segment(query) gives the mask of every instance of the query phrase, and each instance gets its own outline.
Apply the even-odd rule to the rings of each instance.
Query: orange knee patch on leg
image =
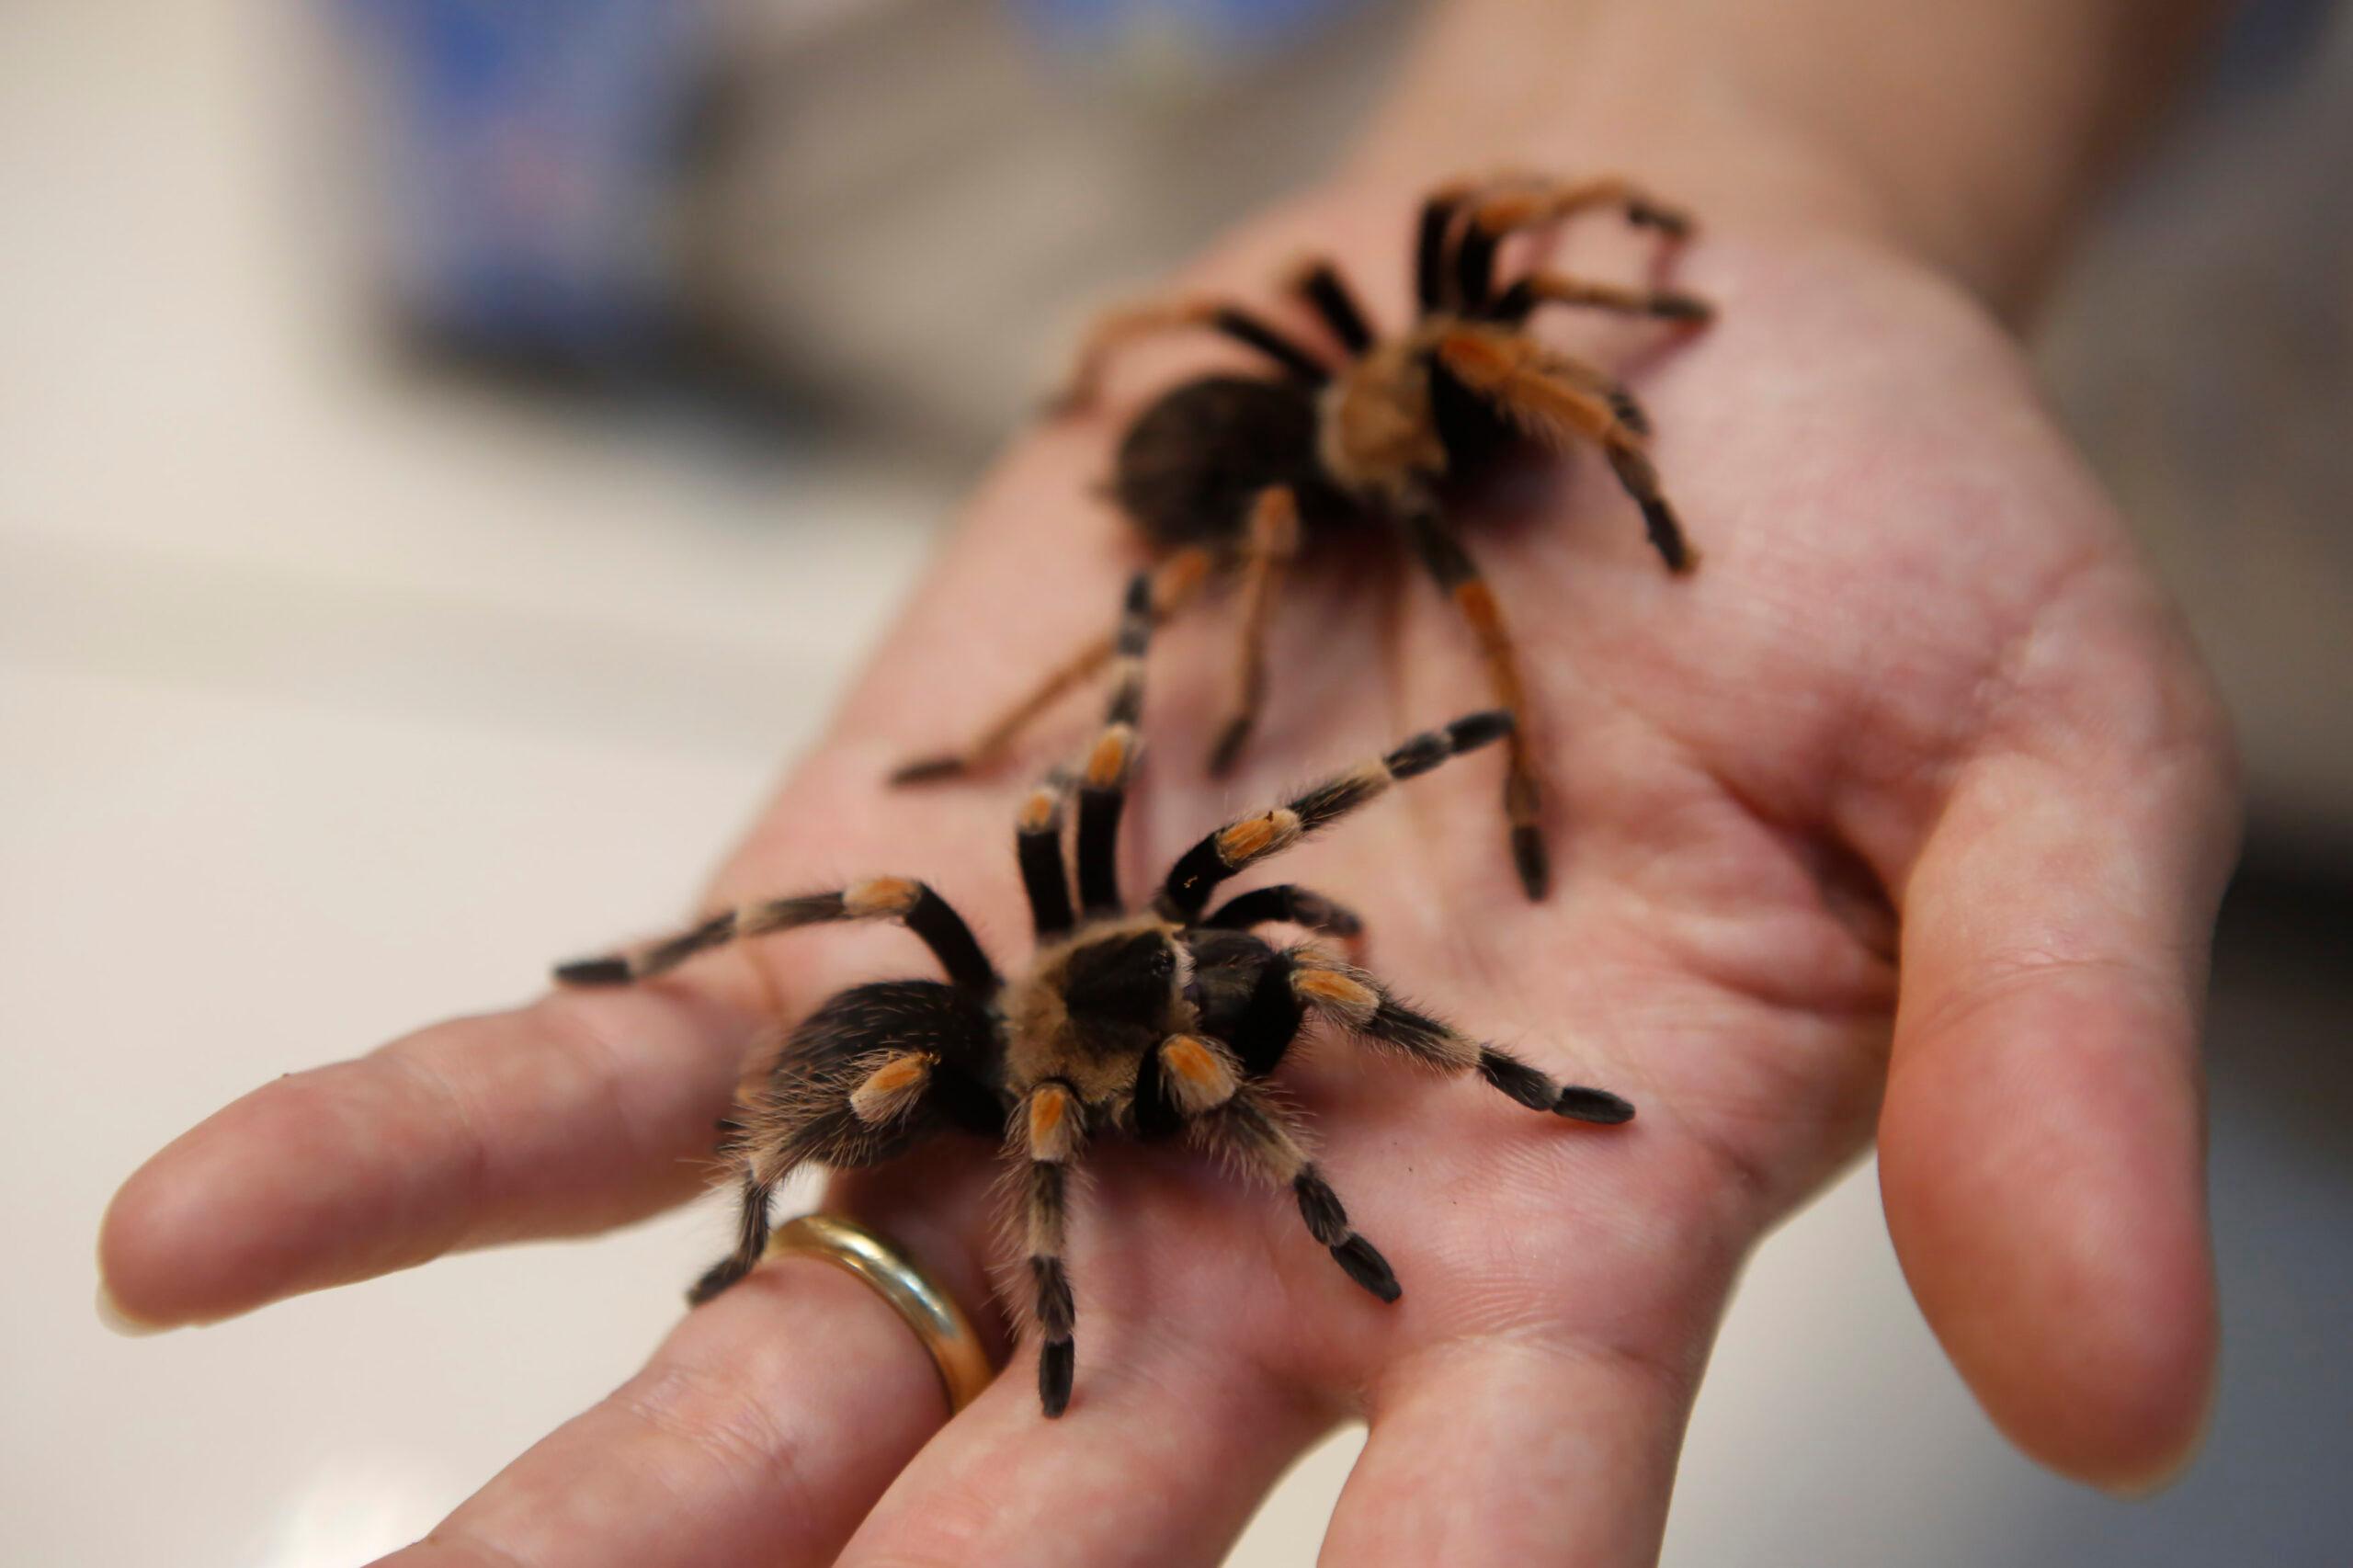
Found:
[[[1041,786],[1033,790],[1024,801],[1017,820],[1017,830],[1026,834],[1042,833],[1055,826],[1061,802],[1061,790],[1051,786]]]
[[[1238,869],[1290,843],[1300,833],[1300,821],[1297,813],[1284,807],[1257,817],[1245,819],[1223,829],[1217,837],[1217,851],[1228,868]]]
[[[851,1110],[861,1119],[872,1125],[892,1121],[910,1110],[928,1084],[934,1059],[925,1054],[910,1053],[889,1060],[868,1075],[850,1095]]]
[[[1532,192],[1494,197],[1481,202],[1474,210],[1472,222],[1487,234],[1498,236],[1538,221],[1543,213],[1543,202],[1538,194]]]
[[[1359,1025],[1370,1018],[1379,1006],[1380,996],[1370,986],[1340,971],[1323,969],[1301,969],[1294,971],[1292,981],[1293,992],[1309,1004],[1339,1015],[1352,1024]]]
[[[1075,1103],[1067,1090],[1051,1083],[1034,1091],[1029,1097],[1027,1123],[1027,1140],[1031,1159],[1053,1163],[1064,1160],[1075,1150],[1079,1131]]]
[[[1513,375],[1518,368],[1518,358],[1505,345],[1487,335],[1472,333],[1450,333],[1440,342],[1439,356],[1449,369],[1475,387],[1492,389]]]
[[[1084,771],[1086,784],[1096,788],[1116,788],[1124,781],[1137,751],[1135,732],[1127,724],[1114,724],[1106,730],[1090,750]]]
[[[903,915],[913,907],[920,896],[922,884],[911,879],[897,877],[879,877],[853,884],[844,892],[844,909],[854,917],[882,917]]]
[[[1163,1042],[1158,1051],[1165,1079],[1176,1102],[1189,1113],[1200,1114],[1230,1100],[1238,1085],[1237,1074],[1223,1051],[1210,1042],[1194,1036],[1176,1035]]]

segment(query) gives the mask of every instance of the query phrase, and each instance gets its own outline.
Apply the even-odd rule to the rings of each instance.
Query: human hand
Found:
[[[687,1319],[632,1382],[523,1457],[415,1551],[417,1562],[1212,1561],[1296,1451],[1347,1415],[1373,1425],[1327,1543],[1334,1560],[1643,1562],[1655,1551],[1682,1426],[1724,1298],[1747,1247],[1877,1134],[1891,1226],[1923,1309],[1998,1423],[2038,1458],[2112,1486],[2161,1476],[2191,1442],[2210,1386],[2213,1341],[2194,1049],[2207,929],[2233,843],[2227,739],[2193,658],[2102,500],[2040,413],[2012,347],[1968,300],[1870,242],[1717,225],[1685,256],[1678,281],[1718,302],[1718,324],[1638,373],[1665,481],[1707,559],[1689,580],[1667,578],[1599,463],[1528,478],[1465,529],[1522,638],[1557,866],[1551,901],[1526,903],[1503,853],[1489,764],[1472,759],[1408,787],[1283,867],[1365,915],[1367,963],[1460,1025],[1638,1104],[1635,1124],[1601,1134],[1532,1117],[1492,1093],[1319,1040],[1282,1072],[1318,1129],[1332,1180],[1406,1289],[1394,1308],[1365,1297],[1303,1236],[1289,1206],[1171,1148],[1101,1150],[1077,1213],[1080,1393],[1063,1422],[1042,1420],[1025,1361],[950,1425],[921,1348],[860,1285],[786,1258]],[[117,1302],[153,1322],[202,1321],[477,1244],[613,1225],[683,1198],[756,1034],[854,976],[928,971],[910,939],[831,933],[745,944],[636,991],[553,996],[518,1013],[439,1025],[358,1062],[271,1083],[177,1141],[131,1180],[108,1217],[101,1257]],[[1149,371],[1121,378],[1101,416],[1042,430],[1009,458],[835,726],[718,878],[721,903],[878,871],[924,876],[974,918],[1002,965],[1018,960],[1011,778],[915,794],[878,788],[889,767],[949,736],[1108,619],[1132,547],[1086,494]],[[1224,699],[1223,622],[1195,616],[1155,646],[1125,869],[1131,886],[1233,810],[1484,701],[1474,654],[1449,609],[1404,565],[1302,566],[1279,611],[1271,703],[1239,778],[1212,787],[1199,768]],[[950,1148],[837,1183],[827,1199],[893,1234],[972,1309],[992,1300],[988,1152]],[[1400,320],[1407,189],[1348,190],[1263,225],[1202,276],[1248,292],[1306,244],[1339,254],[1384,320]],[[1090,727],[1074,711],[1036,759]]]

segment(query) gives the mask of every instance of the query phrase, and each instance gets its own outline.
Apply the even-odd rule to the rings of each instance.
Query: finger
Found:
[[[1442,1343],[1388,1371],[1377,1392],[1369,1437],[1336,1506],[1320,1561],[1359,1568],[1443,1562],[1451,1565],[1550,1563],[1586,1565],[1651,1564],[1658,1556],[1676,1461],[1703,1355],[1695,1351],[1688,1365],[1518,1340]]]
[[[1969,767],[1904,890],[1901,1000],[1881,1137],[1881,1181],[1891,1231],[1911,1285],[1943,1344],[1993,1418],[2025,1450],[2063,1471],[2115,1489],[2160,1482],[2193,1450],[2211,1391],[2217,1331],[2203,1183],[2203,1116],[2196,1055],[2206,952],[2232,839],[2219,730],[2165,701],[2135,724],[2132,703],[2112,686],[2099,694],[2112,714],[2092,746],[2039,747]]]
[[[1295,1312],[1324,1310],[1268,1287],[1236,1299],[1227,1271],[1203,1267],[1198,1240],[1206,1173],[1100,1151],[1074,1220],[1069,1273],[1078,1299],[1076,1388],[1064,1415],[1050,1420],[1040,1410],[1035,1344],[1026,1346],[995,1385],[926,1448],[883,1497],[843,1556],[844,1564],[1014,1563],[1031,1568],[1142,1562],[1218,1562],[1285,1466],[1335,1419],[1336,1410],[1272,1371],[1295,1332]],[[1381,1311],[1336,1278],[1323,1300],[1347,1313]]]
[[[876,1497],[949,1415],[937,1368],[904,1320],[867,1284],[816,1258],[773,1259],[713,1301],[690,1312],[636,1378],[525,1453],[421,1542],[385,1561],[401,1568],[790,1568],[831,1562]],[[975,1233],[986,1181],[961,1175],[944,1198],[936,1164],[928,1186],[900,1185],[906,1200],[864,1209],[933,1280],[969,1307],[985,1301],[985,1275],[960,1235]]]
[[[1126,1331],[1083,1328],[1078,1392],[1065,1415],[1048,1420],[1038,1404],[1034,1346],[1026,1349],[990,1390],[922,1451],[885,1494],[840,1560],[845,1566],[1020,1562],[1027,1568],[1086,1568],[1125,1562],[1218,1563],[1284,1469],[1329,1422],[1249,1360],[1164,1340],[1123,1366],[1104,1365],[1090,1347],[1131,1344]]]
[[[753,1021],[735,1007],[673,985],[589,997],[554,996],[525,1010],[444,1023],[352,1062],[282,1077],[225,1108],[153,1156],[118,1192],[100,1226],[101,1291],[134,1324],[160,1326],[217,1320],[287,1296],[407,1267],[453,1249],[520,1237],[586,1233],[638,1217],[693,1193],[707,1178],[716,1121],[729,1102]]]

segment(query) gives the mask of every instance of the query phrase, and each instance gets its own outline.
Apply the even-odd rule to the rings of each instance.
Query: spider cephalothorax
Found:
[[[1215,578],[1239,575],[1244,586],[1237,693],[1210,759],[1214,773],[1230,767],[1248,737],[1265,694],[1265,628],[1280,574],[1306,530],[1341,540],[1378,534],[1408,547],[1455,604],[1478,640],[1495,701],[1515,718],[1504,800],[1515,864],[1530,898],[1546,891],[1550,866],[1538,825],[1541,790],[1529,744],[1515,653],[1496,601],[1446,517],[1446,500],[1516,439],[1597,445],[1643,514],[1651,541],[1671,571],[1688,571],[1696,559],[1644,450],[1649,423],[1630,393],[1605,371],[1540,345],[1522,329],[1538,305],[1559,302],[1685,324],[1709,320],[1711,307],[1688,292],[1597,283],[1540,269],[1498,288],[1495,257],[1506,239],[1584,211],[1616,207],[1633,223],[1678,240],[1689,221],[1616,177],[1570,183],[1513,177],[1443,187],[1423,204],[1415,262],[1417,318],[1402,335],[1380,338],[1333,265],[1318,258],[1302,265],[1285,285],[1321,321],[1334,352],[1317,352],[1229,301],[1195,296],[1156,301],[1106,314],[1088,334],[1061,405],[1080,407],[1093,400],[1111,354],[1141,337],[1177,330],[1211,330],[1270,360],[1275,380],[1215,373],[1181,383],[1145,408],[1123,437],[1108,492],[1162,560],[1155,574],[1155,609],[1165,615]],[[1110,656],[1108,640],[1086,647],[955,754],[909,764],[900,781],[951,776],[994,757],[1052,699]]]
[[[1016,847],[1039,947],[1026,973],[1002,980],[960,916],[926,883],[892,876],[726,911],[646,949],[563,965],[557,978],[569,984],[620,984],[665,971],[708,948],[819,921],[899,919],[932,948],[948,979],[877,982],[838,993],[800,1026],[779,1055],[761,1095],[736,1108],[728,1152],[743,1186],[737,1245],[694,1287],[698,1302],[738,1281],[764,1254],[775,1187],[806,1162],[847,1168],[878,1164],[952,1129],[1002,1139],[1024,1168],[1023,1206],[1043,1408],[1060,1415],[1073,1388],[1074,1302],[1063,1264],[1069,1170],[1090,1136],[1153,1138],[1184,1130],[1292,1190],[1310,1233],[1358,1284],[1387,1301],[1402,1294],[1387,1262],[1349,1226],[1345,1208],[1304,1150],[1295,1120],[1263,1087],[1311,1016],[1449,1074],[1474,1072],[1520,1104],[1584,1122],[1622,1123],[1633,1110],[1614,1094],[1572,1086],[1400,1001],[1375,978],[1313,942],[1279,949],[1253,931],[1278,921],[1343,937],[1360,928],[1349,912],[1301,887],[1266,886],[1209,907],[1219,885],[1447,758],[1507,736],[1508,715],[1481,712],[1412,739],[1269,810],[1225,824],[1174,863],[1146,915],[1128,913],[1117,889],[1115,837],[1137,745],[1143,647],[1152,617],[1149,577],[1131,585],[1116,643],[1123,666],[1108,724],[1074,778],[1057,776],[1030,793],[1018,814]],[[1077,903],[1063,857],[1065,802],[1076,792]]]

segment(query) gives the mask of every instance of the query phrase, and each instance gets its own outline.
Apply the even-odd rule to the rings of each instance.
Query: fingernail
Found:
[[[153,1323],[135,1316],[123,1308],[112,1295],[102,1278],[97,1287],[95,1302],[97,1314],[101,1324],[114,1333],[128,1337],[146,1337],[168,1332],[176,1325]]]

